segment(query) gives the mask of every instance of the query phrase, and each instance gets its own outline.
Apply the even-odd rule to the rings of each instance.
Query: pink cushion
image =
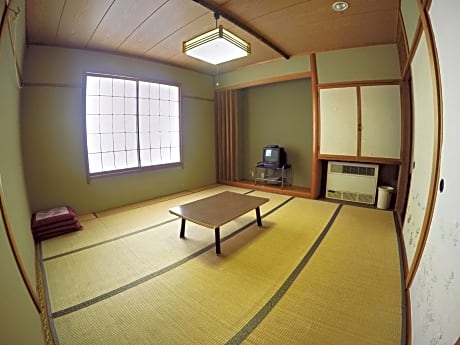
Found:
[[[39,211],[32,215],[32,220],[31,225],[33,229],[43,226],[54,224],[61,221],[71,220],[76,217],[76,213],[70,207],[66,206],[61,206],[63,207],[58,207],[47,210]]]

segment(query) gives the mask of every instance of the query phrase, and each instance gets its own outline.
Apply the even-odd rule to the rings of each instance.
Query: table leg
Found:
[[[255,209],[256,213],[257,224],[260,228],[262,225],[262,223],[260,213],[260,208],[258,207]]]
[[[180,238],[185,238],[185,224],[186,220],[187,219],[183,218],[181,220],[181,227],[180,234]]]
[[[217,228],[215,228],[215,241],[216,253],[217,255],[221,254],[220,243],[220,231],[219,227]]]
[[[284,164],[282,168],[281,179],[281,189],[285,188],[284,187],[284,177],[285,175]]]

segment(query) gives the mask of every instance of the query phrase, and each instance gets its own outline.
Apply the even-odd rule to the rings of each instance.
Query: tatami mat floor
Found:
[[[348,206],[228,186],[216,187],[183,195],[134,208],[121,209],[83,222],[84,230],[42,242],[40,249],[42,269],[47,289],[50,326],[56,344],[346,344],[400,344],[403,333],[403,307],[398,245],[392,212]],[[188,222],[185,241],[178,238],[180,221],[168,212],[168,208],[218,193],[226,190],[270,198],[262,207],[263,228],[257,227],[253,211],[221,227],[222,255],[215,255],[213,231]]]

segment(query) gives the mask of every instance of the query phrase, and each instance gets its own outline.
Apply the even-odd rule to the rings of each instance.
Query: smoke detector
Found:
[[[346,1],[337,1],[332,4],[332,9],[337,12],[343,12],[348,9],[349,5]]]

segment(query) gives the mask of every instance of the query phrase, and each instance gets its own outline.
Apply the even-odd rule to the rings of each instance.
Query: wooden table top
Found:
[[[252,210],[269,201],[269,199],[226,191],[215,195],[169,209],[169,212],[185,219],[206,227],[215,229],[228,222]]]

